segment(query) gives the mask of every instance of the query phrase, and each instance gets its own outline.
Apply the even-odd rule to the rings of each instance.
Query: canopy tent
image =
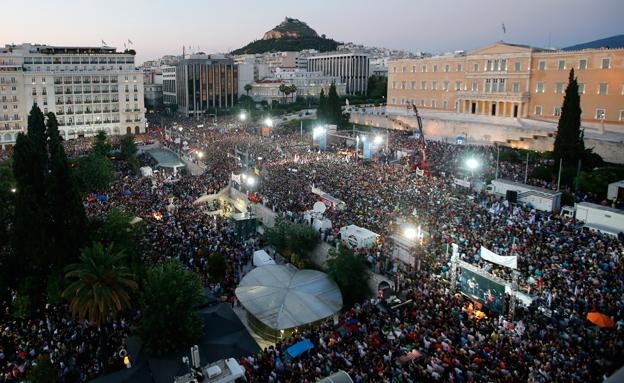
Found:
[[[313,343],[309,339],[305,339],[302,341],[297,343],[286,350],[286,354],[284,358],[285,361],[291,360],[295,358],[314,347]]]
[[[236,296],[248,312],[250,323],[262,337],[277,338],[277,332],[283,336],[288,336],[282,330],[292,329],[331,317],[340,311],[342,307],[342,296],[336,283],[328,278],[326,274],[313,270],[296,270],[283,265],[268,265],[251,270],[242,280],[236,290]]]

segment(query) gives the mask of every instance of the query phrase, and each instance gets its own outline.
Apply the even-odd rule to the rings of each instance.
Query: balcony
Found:
[[[98,79],[94,79],[93,78],[92,83],[97,84],[101,83],[100,82],[100,80]]]
[[[90,84],[91,82],[91,80],[86,78],[85,78],[83,82],[85,84]]]
[[[62,100],[57,100],[56,104],[60,104],[60,105],[64,104],[64,101]]]
[[[135,112],[139,112],[142,110],[138,108],[134,108],[133,111]]]
[[[91,90],[90,90],[86,89],[88,90],[83,90],[83,93],[88,94],[92,93],[91,92]]]
[[[63,111],[59,111],[55,114],[58,115],[64,115],[64,112]]]
[[[54,82],[55,85],[59,85],[62,84],[62,80],[58,79],[55,79]]]
[[[133,110],[129,109],[125,109],[124,111],[127,113],[131,112]]]
[[[90,100],[84,100],[84,103],[88,103],[89,104],[93,102]]]
[[[117,109],[112,109],[112,113],[117,113],[120,111]]]
[[[68,100],[64,103],[68,104],[72,104],[73,103],[72,100]]]
[[[66,89],[64,93],[67,94],[73,94],[73,91],[70,89]]]
[[[73,111],[69,110],[65,112],[67,113],[65,114],[69,115],[73,115],[74,114]]]
[[[111,120],[110,119],[106,119],[105,118],[104,123],[111,123]]]
[[[74,78],[73,83],[76,84],[81,84],[81,79],[79,78]]]
[[[135,117],[134,122],[140,122],[141,120],[141,118],[136,118]]]
[[[70,84],[68,85],[72,84],[72,79],[70,78],[68,78],[64,80],[64,84]]]
[[[118,119],[114,119],[113,118],[112,123],[118,123],[121,121]]]
[[[112,78],[114,79],[111,79],[110,83],[118,83],[118,80],[116,78]]]
[[[129,123],[133,122],[132,119],[128,118],[124,121],[127,123]]]
[[[75,114],[81,114],[84,112],[81,110],[77,110],[76,109]]]
[[[99,95],[100,91],[101,90],[93,90],[93,93],[98,93]]]
[[[63,94],[63,91],[57,91],[59,90],[55,91],[55,94],[58,95]]]
[[[107,79],[102,79],[102,83],[109,83],[109,80]]]
[[[80,90],[74,90],[74,94],[80,94],[83,92]]]
[[[108,99],[104,99],[103,98],[102,103],[110,103],[110,100]]]

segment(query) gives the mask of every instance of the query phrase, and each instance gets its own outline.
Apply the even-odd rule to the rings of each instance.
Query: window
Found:
[[[499,60],[494,60],[494,66],[493,70],[496,71],[500,70],[499,69]]]
[[[581,59],[579,65],[579,69],[587,69],[587,59]]]
[[[538,83],[537,85],[536,92],[539,93],[543,93],[544,91],[544,83]]]
[[[401,98],[401,105],[404,105],[405,103],[405,98]]]
[[[461,84],[463,83],[459,82],[456,82],[456,90],[459,91],[461,90]]]
[[[538,70],[545,70],[546,66],[546,62],[547,61],[541,60],[538,65]]]
[[[486,79],[485,86],[485,91],[487,92],[491,91],[491,79]]]
[[[392,104],[396,104],[396,98],[394,97],[392,97]]]
[[[558,70],[562,70],[566,69],[566,60],[558,60]]]
[[[417,82],[413,81],[411,83],[411,89],[416,89],[416,83]]]
[[[521,63],[522,62],[519,61],[515,62],[515,69],[516,71],[520,71],[521,69]]]
[[[535,115],[541,115],[542,113],[542,106],[539,106],[539,105],[535,107]]]
[[[402,72],[405,73],[406,71],[406,66],[404,66],[406,65],[402,66]]]
[[[423,99],[421,99],[420,104],[421,107],[425,107],[425,100]]]
[[[416,72],[417,70],[416,71],[416,67],[414,64],[412,67],[412,72]]]
[[[520,83],[513,83],[512,87],[512,91],[516,93],[520,92]]]
[[[621,110],[620,113],[619,119],[620,121],[624,121],[624,110]]]
[[[599,84],[599,94],[604,95],[606,95],[608,92],[608,84]]]
[[[443,107],[444,109],[448,108],[448,101],[444,100],[446,101],[443,101]]]
[[[395,65],[393,68],[393,73],[396,73],[397,72],[397,68]],[[126,79],[127,81],[127,76]]]
[[[602,69],[610,69],[610,58],[603,58],[602,61]]]
[[[555,106],[553,112],[553,116],[558,117],[561,115],[561,107],[557,106]]]
[[[421,84],[421,90],[426,90],[426,81],[422,81]]]
[[[585,84],[583,83],[584,84],[579,84],[578,87],[579,94],[585,94]]]
[[[397,84],[396,81],[393,81],[392,84],[392,89],[396,89]]]
[[[445,64],[444,70],[445,72],[449,72],[450,70],[450,64]]]
[[[473,82],[472,85],[472,91],[478,91],[478,84],[477,82]]]
[[[506,79],[500,79],[499,82],[499,92],[505,92],[506,83]]]
[[[431,103],[431,107],[435,108],[436,106],[436,100],[432,100]]]
[[[446,91],[450,90],[449,89],[449,82],[444,82],[443,86],[443,90]]]
[[[138,86],[136,85],[134,85],[133,91],[136,92],[138,92]]]
[[[507,61],[508,60],[505,59],[501,60],[501,69],[502,71],[506,71],[507,69]]]
[[[492,71],[492,60],[488,60],[487,63],[487,68],[486,70],[488,71]]]
[[[432,84],[432,90],[437,90],[437,82],[434,81]]]
[[[434,65],[433,66],[433,72],[438,72],[438,65],[436,64]]]
[[[458,68],[457,70],[458,72],[462,72],[463,67],[462,64],[458,64]]]
[[[555,92],[560,94],[563,93],[564,87],[564,83],[557,83],[556,86],[556,88]]]
[[[606,111],[603,109],[597,109],[596,112],[596,119],[605,119],[605,117]]]
[[[129,102],[129,95],[126,95],[126,102]]]
[[[479,63],[474,63],[474,67],[473,71],[476,72],[480,71],[479,70]]]
[[[406,89],[406,81],[402,81],[401,84],[401,89]]]
[[[427,66],[425,65],[423,65],[422,70],[422,72],[427,72]]]
[[[43,103],[44,107],[46,105],[48,105],[48,103],[47,98],[43,98]]]

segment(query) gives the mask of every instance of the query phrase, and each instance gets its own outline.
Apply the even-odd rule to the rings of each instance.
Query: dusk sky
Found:
[[[563,47],[587,42],[624,33],[621,19],[624,12],[624,0],[529,0],[515,1],[493,0],[384,1],[374,0],[330,0],[302,1],[298,0],[232,1],[206,0],[202,1],[116,0],[101,2],[79,0],[32,0],[27,3],[5,1],[0,7],[3,17],[0,44],[27,42],[54,45],[100,46],[102,41],[123,51],[123,43],[132,40],[138,64],[168,54],[181,54],[183,45],[208,53],[224,53],[239,48],[256,39],[283,21],[286,16],[299,19],[321,34],[338,41],[417,52],[439,53],[454,50],[473,50],[490,45],[501,38],[501,24],[505,23],[506,31],[502,36],[504,42],[545,47]]]

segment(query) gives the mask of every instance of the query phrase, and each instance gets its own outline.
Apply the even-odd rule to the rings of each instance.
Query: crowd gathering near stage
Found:
[[[151,132],[135,136],[138,142],[155,143],[188,156],[205,170],[201,174],[156,172],[151,178],[136,176],[120,165],[113,188],[84,198],[89,217],[100,217],[121,206],[146,222],[143,243],[157,262],[173,258],[199,273],[205,285],[226,302],[235,302],[235,289],[254,250],[265,245],[259,235],[238,239],[228,231],[227,204],[196,202],[203,195],[215,194],[229,185],[257,197],[257,202],[295,222],[303,222],[303,214],[321,199],[311,189],[318,189],[345,203],[345,210],[328,209],[325,214],[334,228],[320,232],[320,238],[334,246],[341,244],[339,228],[354,224],[381,235],[376,245],[359,251],[373,270],[393,280],[395,289],[412,302],[388,313],[377,308],[378,296],[344,309],[338,320],[314,326],[283,342],[242,359],[248,382],[311,383],[342,369],[357,383],[478,382],[601,382],[624,364],[624,239],[582,229],[578,221],[538,212],[530,206],[518,206],[457,184],[454,180],[482,180],[494,176],[523,183],[527,172],[529,184],[556,190],[557,181],[546,182],[531,178],[532,165],[503,161],[497,165],[497,147],[490,145],[472,145],[426,139],[426,161],[436,170],[430,174],[416,171],[422,158],[419,140],[401,131],[388,132],[389,142],[382,144],[380,160],[364,164],[353,145],[342,138],[329,138],[327,151],[309,146],[313,138],[304,133],[302,145],[299,131],[290,134],[275,128],[266,137],[242,129],[235,117],[221,116],[199,120],[173,116],[150,121]],[[97,327],[71,319],[67,306],[50,307],[33,318],[21,320],[12,316],[9,302],[5,302],[0,349],[0,382],[21,382],[36,357],[48,352],[64,381],[91,379],[100,375]],[[478,251],[483,247],[503,256],[518,255],[519,284],[522,291],[538,299],[530,305],[519,302],[514,312],[502,315],[481,307],[487,316],[476,315],[478,305],[455,290],[449,274],[452,243],[459,245],[459,259],[510,282],[513,275],[504,267],[483,260]],[[418,251],[419,267],[400,265],[392,256],[389,238],[403,221],[420,225],[429,235]],[[109,344],[113,350],[122,349],[141,313],[130,310],[109,326]],[[224,253],[229,267],[225,280],[212,280],[207,273],[208,258],[196,254],[203,248]],[[306,337],[316,346],[291,362],[282,362],[285,349]],[[69,157],[89,153],[91,137],[64,142]],[[588,312],[601,312],[617,322],[614,328],[601,328],[586,320]],[[243,172],[258,179],[253,185],[232,181],[232,175]],[[598,201],[595,195],[578,194],[578,200],[620,206],[622,201]],[[401,364],[396,358],[415,349],[424,356]],[[138,154],[142,166],[159,167],[147,153]],[[464,164],[468,158],[476,159],[480,166],[473,174]],[[118,353],[112,353],[110,363],[121,365]],[[338,331],[339,326],[349,323],[349,332]],[[236,156],[236,151],[248,154],[244,160]],[[119,137],[111,137],[113,146],[118,145]],[[562,185],[562,190],[571,191],[570,185]]]

